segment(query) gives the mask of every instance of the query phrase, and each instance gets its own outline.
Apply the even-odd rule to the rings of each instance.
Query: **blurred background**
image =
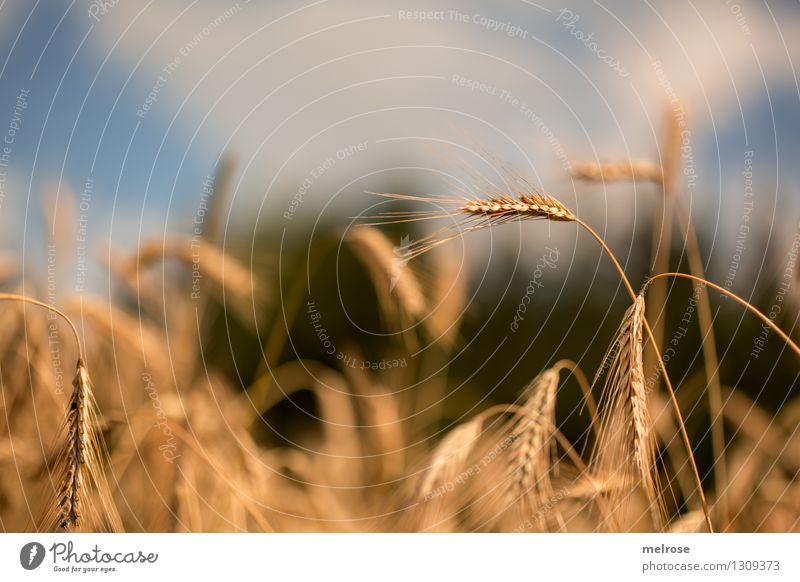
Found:
[[[555,196],[605,237],[637,289],[650,271],[660,187],[644,182],[581,181],[573,177],[574,163],[640,160],[660,166],[666,155],[663,136],[672,118],[680,118],[680,163],[675,187],[695,223],[707,277],[769,312],[781,297],[775,320],[789,333],[799,313],[779,291],[788,271],[792,294],[797,294],[797,242],[800,232],[800,85],[794,64],[800,55],[800,9],[796,1],[644,2],[361,2],[322,0],[310,2],[65,0],[52,2],[8,0],[0,4],[0,155],[0,243],[18,265],[23,291],[57,298],[111,296],[115,252],[136,253],[148,240],[203,233],[254,273],[264,286],[264,300],[244,306],[256,319],[255,329],[216,312],[207,349],[201,354],[240,391],[250,387],[271,364],[303,358],[337,367],[358,346],[358,361],[403,358],[420,373],[399,390],[440,375],[444,384],[434,421],[442,428],[492,403],[514,401],[523,386],[554,361],[569,357],[593,377],[629,302],[616,273],[593,241],[569,223],[514,223],[451,241],[438,258],[426,255],[411,263],[423,285],[455,265],[452,292],[464,293],[463,309],[449,317],[461,327],[439,363],[418,363],[440,344],[423,336],[410,343],[386,323],[366,268],[344,241],[354,225],[395,206],[368,192],[394,192],[420,196],[457,196],[454,184],[469,184],[489,151],[536,187]],[[711,293],[722,384],[741,389],[766,410],[775,411],[797,394],[799,365],[774,336],[753,356],[762,324],[719,295]],[[693,320],[668,366],[675,385],[681,385],[704,474],[710,472],[708,413],[691,404],[705,393],[699,331]],[[296,442],[315,404],[299,396],[266,412],[253,434],[270,442]],[[666,338],[678,332],[693,295],[690,284],[674,283],[664,315]],[[587,425],[577,414],[580,392],[558,401],[564,433],[580,443]],[[422,222],[393,224],[382,230],[397,249],[436,229]],[[332,354],[305,311],[312,300],[337,348]],[[675,225],[671,267],[686,270],[686,242]],[[57,237],[73,244],[57,247],[58,277],[48,277],[48,246]],[[271,363],[265,353],[276,325],[288,336]],[[537,288],[516,331],[509,326],[534,279]]]

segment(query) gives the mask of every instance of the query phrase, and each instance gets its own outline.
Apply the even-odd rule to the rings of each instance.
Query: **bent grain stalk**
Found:
[[[433,202],[440,207],[449,207],[463,217],[449,227],[434,232],[416,243],[409,256],[417,256],[439,245],[472,231],[491,227],[508,222],[535,219],[543,219],[555,221],[575,222],[593,237],[611,261],[632,301],[636,302],[638,297],[630,283],[624,270],[611,250],[599,234],[554,197],[537,192],[523,178],[513,177],[511,186],[514,196],[501,192],[494,184],[488,188],[487,197],[429,198],[396,194],[378,194],[389,199],[409,201]],[[662,359],[658,357],[657,362],[670,398],[682,440],[690,462],[696,486],[696,491],[702,506],[708,530],[713,531],[711,520],[693,450],[675,394]],[[394,212],[378,217],[391,222],[400,222],[450,217],[448,212]],[[642,324],[649,343],[657,354],[662,353],[646,320]]]
[[[689,272],[696,277],[705,278],[705,272],[698,237],[685,202],[678,189],[681,159],[681,122],[678,115],[684,110],[680,102],[665,108],[664,125],[660,146],[660,164],[626,161],[614,163],[595,164],[590,161],[573,165],[573,177],[589,181],[629,180],[635,182],[646,181],[658,184],[660,191],[653,221],[652,260],[652,273],[662,273],[669,270],[672,242],[673,218],[677,217],[683,235]],[[722,402],[719,360],[708,293],[702,286],[698,290],[698,323],[702,339],[701,347],[708,386],[708,401],[714,462],[713,466],[715,487],[719,493],[728,479],[724,428],[721,419]],[[646,319],[651,323],[654,337],[658,345],[663,345],[667,296],[666,281],[659,280],[650,288]],[[727,495],[717,495],[717,514],[724,529],[729,511]],[[645,356],[645,369],[650,370],[659,354],[647,352]]]

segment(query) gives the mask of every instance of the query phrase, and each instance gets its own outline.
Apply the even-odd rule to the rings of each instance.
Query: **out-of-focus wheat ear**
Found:
[[[642,333],[645,304],[641,293],[626,313],[615,338],[604,360],[608,365],[605,383],[601,399],[601,434],[594,448],[591,465],[594,471],[602,476],[619,475],[627,485],[604,495],[604,502],[610,506],[612,514],[624,510],[627,497],[633,494],[635,487],[641,486],[648,498],[651,517],[655,528],[662,529],[665,520],[663,504],[656,464],[656,444],[647,406],[647,397],[644,378]]]
[[[379,379],[360,367],[344,363],[340,366],[353,391],[355,399],[365,423],[362,427],[366,437],[365,447],[369,447],[368,464],[376,466],[378,475],[384,480],[394,479],[402,475],[406,461],[405,457],[407,453],[406,434],[398,397],[383,385]],[[350,355],[356,361],[364,361],[363,354],[355,344],[344,344],[343,352]]]
[[[451,248],[443,248],[432,254],[433,281],[429,286],[430,312],[424,321],[425,327],[433,340],[442,342],[445,347],[450,348],[455,344],[458,337],[462,317],[467,304],[468,261],[460,261],[456,253]]]
[[[589,161],[573,162],[570,173],[573,178],[589,182],[645,181],[660,184],[663,180],[663,171],[661,167],[646,161],[631,160],[620,162],[595,162]]]
[[[134,276],[138,268],[152,265],[168,258],[176,259],[192,271],[194,279],[199,274],[199,281],[207,280],[212,283],[212,289],[221,296],[221,302],[235,314],[241,322],[255,327],[257,323],[256,318],[268,300],[267,294],[251,271],[239,260],[210,243],[196,237],[184,237],[170,236],[165,238],[157,238],[144,243],[128,265],[129,275]],[[198,293],[206,289],[202,288],[193,292]]]
[[[424,315],[427,303],[418,279],[409,265],[403,245],[396,246],[378,229],[368,226],[360,226],[348,232],[346,239],[353,252],[370,275],[380,304],[383,317],[388,325],[397,325],[402,329],[409,327]]]
[[[541,508],[546,507],[555,497],[551,476],[554,446],[556,393],[559,380],[558,370],[552,367],[538,375],[529,385],[523,394],[525,400],[510,429],[511,440],[508,470],[508,483],[506,505],[519,504],[523,521],[531,520],[535,528],[544,531],[548,530],[548,524],[555,523],[557,528],[563,530],[565,526],[557,506],[546,512],[538,512]],[[543,519],[532,519],[537,515],[541,515]]]
[[[451,490],[460,471],[464,469],[469,458],[482,432],[483,416],[477,416],[469,421],[461,424],[450,431],[435,448],[427,464],[428,465],[417,488],[417,494],[418,500],[425,501],[442,496],[442,490]]]
[[[82,358],[77,363],[72,392],[67,408],[63,430],[63,436],[50,474],[55,477],[56,501],[46,513],[42,525],[46,530],[87,531],[122,531],[121,519],[113,503],[104,469],[105,448],[101,440],[98,413],[87,368]]]

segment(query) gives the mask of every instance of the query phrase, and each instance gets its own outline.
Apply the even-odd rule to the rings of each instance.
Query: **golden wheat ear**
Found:
[[[32,305],[47,310],[67,323],[74,337],[78,358],[72,392],[61,429],[53,462],[47,461],[45,465],[48,489],[43,497],[50,498],[34,525],[37,531],[89,529],[93,531],[122,531],[121,520],[113,502],[104,472],[103,461],[108,455],[101,437],[99,416],[87,368],[84,362],[81,339],[74,322],[60,309],[36,299],[15,293],[0,293],[0,301],[13,301]]]
[[[656,445],[647,406],[647,399],[643,366],[643,327],[645,304],[643,296],[638,294],[632,306],[627,310],[616,336],[604,360],[608,366],[601,401],[600,435],[593,451],[591,466],[597,475],[604,476],[612,475],[621,478],[622,486],[603,495],[603,502],[611,509],[610,513],[615,514],[626,505],[635,488],[640,485],[647,497],[654,527],[660,531],[665,521],[663,504],[656,464]],[[601,367],[598,377],[605,371]]]
[[[444,243],[470,232],[492,227],[509,222],[538,219],[565,222],[576,222],[577,218],[565,205],[550,195],[539,192],[522,178],[515,178],[507,192],[492,184],[483,189],[484,196],[478,197],[465,192],[463,196],[450,198],[417,196],[385,193],[370,193],[387,199],[434,205],[437,209],[428,211],[387,212],[377,216],[365,217],[379,220],[373,224],[391,224],[432,220],[447,220],[451,223],[410,244],[405,250],[405,259],[410,260]]]
[[[518,191],[516,197],[500,193],[496,193],[485,198],[477,198],[473,200],[468,200],[459,208],[462,213],[482,218],[490,223],[489,225],[515,220],[532,219],[544,219],[558,221],[575,221],[576,217],[566,206],[551,196],[542,193]]]
[[[106,477],[103,462],[105,449],[101,439],[99,416],[88,371],[83,359],[79,357],[73,382],[73,391],[69,401],[55,458],[49,470],[55,501],[49,503],[40,524],[41,529],[52,531],[122,531],[121,519],[114,505]]]

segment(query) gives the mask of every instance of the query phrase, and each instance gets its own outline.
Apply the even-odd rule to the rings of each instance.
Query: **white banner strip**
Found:
[[[0,539],[0,571],[2,580],[65,580],[152,581],[190,575],[205,580],[227,577],[230,581],[257,576],[259,580],[386,581],[469,580],[579,580],[682,580],[759,581],[800,580],[800,534],[617,534],[177,534],[1,534]]]

